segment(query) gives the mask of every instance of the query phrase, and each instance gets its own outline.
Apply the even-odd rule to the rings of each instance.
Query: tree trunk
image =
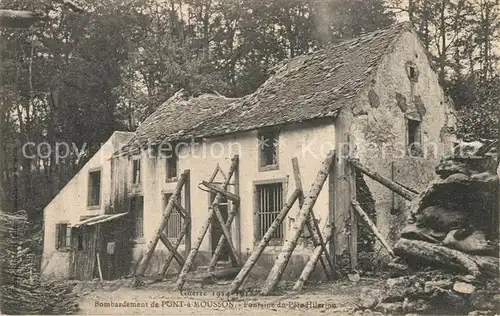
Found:
[[[274,289],[280,280],[295,248],[298,240],[308,218],[310,212],[314,205],[332,166],[335,154],[334,150],[329,152],[315,180],[309,193],[306,197],[304,204],[299,213],[292,229],[289,234],[290,236],[286,239],[280,255],[272,269],[261,292],[262,295],[269,295]]]
[[[481,274],[479,266],[473,259],[472,257],[459,251],[435,244],[418,240],[412,240],[401,238],[394,247],[394,253],[398,256],[408,258],[408,261],[417,259],[419,260],[423,260],[432,264],[440,266],[446,266],[454,269],[458,269],[474,276],[480,276]]]

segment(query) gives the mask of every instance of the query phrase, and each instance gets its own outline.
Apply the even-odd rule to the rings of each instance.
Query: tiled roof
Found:
[[[380,60],[387,52],[398,36],[412,27],[407,23],[400,23],[388,29],[372,32],[358,38],[327,47],[312,53],[300,56],[283,62],[275,68],[276,72],[260,87],[253,93],[245,97],[237,99],[230,99],[214,95],[205,95],[188,100],[182,97],[174,96],[164,104],[139,127],[136,137],[131,142],[138,141],[142,144],[148,141],[153,142],[165,140],[169,141],[199,137],[205,137],[219,135],[265,127],[299,122],[326,117],[334,117],[340,108],[353,106],[357,95],[369,80],[370,75],[376,68]]]

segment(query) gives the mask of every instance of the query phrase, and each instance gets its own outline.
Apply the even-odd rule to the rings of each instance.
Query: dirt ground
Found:
[[[81,294],[80,309],[79,314],[96,314],[100,315],[115,314],[137,314],[148,315],[152,314],[177,315],[250,315],[255,314],[292,316],[297,315],[341,315],[352,314],[355,305],[363,288],[377,288],[386,281],[378,279],[361,279],[357,284],[348,281],[309,286],[299,293],[288,291],[281,291],[280,295],[264,297],[257,294],[260,288],[256,283],[246,288],[238,295],[230,297],[226,295],[230,282],[223,282],[213,285],[186,284],[182,293],[176,291],[173,282],[167,282],[157,283],[135,289],[130,286],[130,282],[122,281],[107,283],[81,283],[75,289]],[[283,284],[282,286],[291,288],[291,284]]]

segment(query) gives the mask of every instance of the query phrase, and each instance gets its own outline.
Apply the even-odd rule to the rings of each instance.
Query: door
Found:
[[[95,274],[96,258],[96,250],[99,231],[95,226],[82,226],[77,228],[72,228],[72,239],[70,259],[70,278],[73,279],[84,281],[93,279]]]
[[[211,228],[211,254],[213,255],[217,246],[221,236],[223,236],[223,232],[220,224],[214,212],[213,216]],[[229,210],[229,205],[227,200],[225,197],[221,197],[219,205],[219,209],[221,214],[225,221],[227,221]],[[229,247],[226,241],[223,247],[222,252],[219,258],[219,261],[229,261]],[[210,203],[212,203],[215,198],[216,193],[211,193]]]

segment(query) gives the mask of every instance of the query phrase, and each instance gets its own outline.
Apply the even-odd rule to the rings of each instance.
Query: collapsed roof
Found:
[[[329,46],[309,54],[299,56],[279,64],[268,80],[253,93],[241,98],[228,98],[213,94],[206,94],[191,99],[181,90],[163,104],[143,122],[130,142],[121,149],[120,154],[132,154],[147,145],[158,145],[164,142],[183,140],[194,138],[215,136],[267,127],[299,122],[326,117],[335,117],[341,108],[353,106],[357,95],[369,81],[380,60],[384,56],[400,34],[411,29],[410,23],[400,23],[388,29],[376,31],[355,39]]]

